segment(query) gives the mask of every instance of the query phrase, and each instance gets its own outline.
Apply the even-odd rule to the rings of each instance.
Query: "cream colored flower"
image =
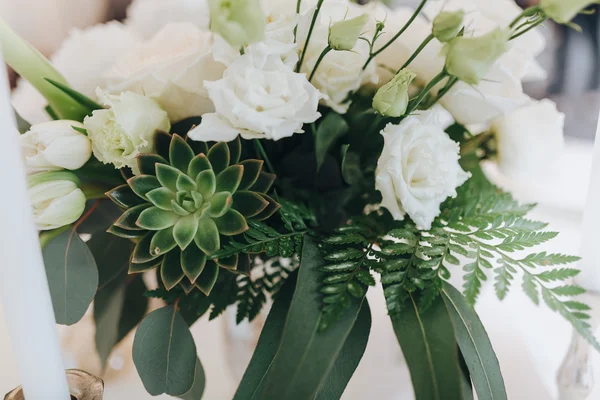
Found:
[[[134,0],[127,11],[127,16],[126,25],[147,40],[151,38],[157,33],[166,25],[170,23],[176,23],[187,22],[192,24],[199,29],[207,31],[209,28],[209,8],[206,0]]]

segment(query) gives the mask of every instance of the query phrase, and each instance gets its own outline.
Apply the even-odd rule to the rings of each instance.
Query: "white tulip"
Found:
[[[564,130],[565,115],[557,110],[555,103],[548,99],[537,102],[531,101],[528,105],[494,121],[491,127],[491,132],[495,134],[497,142],[497,161],[499,168],[506,176],[516,178],[542,176],[550,170],[548,166],[561,156],[564,143]]]
[[[383,197],[382,206],[386,208],[396,220],[403,220],[407,213],[419,229],[430,229],[434,220],[440,214],[440,206],[446,199],[457,195],[456,188],[462,185],[471,175],[462,170],[459,163],[459,145],[450,139],[444,131],[452,117],[440,106],[435,106],[433,109],[404,119],[399,125],[388,124],[381,133],[384,138],[384,148],[379,160],[376,175],[376,189],[380,191]]]
[[[83,124],[76,121],[62,120],[49,122],[33,125],[28,132],[19,137],[24,156],[28,173],[65,169],[74,170],[81,168],[90,158],[92,154],[91,142],[88,137],[74,128],[84,129]]]
[[[98,89],[99,100],[110,109],[95,110],[92,115],[84,119],[84,126],[92,143],[93,154],[100,161],[106,164],[114,164],[116,168],[129,167],[136,173],[138,172],[136,158],[139,153],[152,152],[154,145],[153,138],[157,130],[170,131],[170,122],[166,113],[153,99],[130,92],[124,92],[117,96],[109,95]]]
[[[45,172],[30,176],[28,180],[28,194],[32,204],[34,217],[35,222],[38,230],[52,230],[73,223],[79,219],[85,210],[86,197],[78,186],[78,178],[72,173],[64,171],[59,172]]]

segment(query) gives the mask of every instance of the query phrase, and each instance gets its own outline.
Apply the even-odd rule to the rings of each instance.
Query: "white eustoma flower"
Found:
[[[142,40],[136,33],[121,23],[113,21],[108,23],[98,25],[83,29],[73,29],[68,37],[57,51],[51,58],[52,65],[63,75],[71,87],[90,98],[95,98],[95,89],[104,85],[103,74],[112,66],[115,61],[135,48]],[[43,111],[47,102],[27,81],[20,80],[17,88],[13,94],[13,104],[15,108],[23,118],[31,123],[48,121],[51,117]]]
[[[440,206],[447,198],[457,196],[456,188],[462,185],[471,176],[459,166],[459,145],[448,137],[444,130],[452,119],[442,107],[436,105],[433,109],[405,119],[398,125],[388,124],[381,133],[384,138],[384,147],[378,163],[376,174],[376,189],[380,191],[383,197],[382,206],[386,208],[396,220],[402,220],[407,213],[419,229],[430,229],[433,221],[440,214]]]
[[[89,159],[92,153],[91,143],[88,137],[74,128],[84,129],[83,124],[76,121],[60,120],[33,125],[29,131],[19,137],[20,143],[25,157],[25,161],[28,173],[65,169],[74,170],[81,168]]]
[[[291,136],[295,133],[303,133],[303,124],[315,122],[321,115],[317,110],[321,94],[308,81],[304,74],[294,73],[292,65],[287,65],[281,58],[281,54],[273,53],[267,44],[258,43],[248,47],[245,54],[237,59],[226,69],[222,80],[206,83],[210,98],[215,105],[216,113],[205,114],[200,125],[188,133],[190,138],[201,141],[233,141],[240,133],[244,139],[262,138],[277,140]]]
[[[555,103],[548,99],[537,102],[532,101],[527,105],[513,112],[494,121],[490,129],[497,139],[497,163],[500,169],[506,176],[516,178],[542,176],[549,170],[548,166],[561,156],[564,143],[564,129],[565,115],[558,111]]]
[[[127,11],[127,16],[126,25],[140,35],[145,39],[150,39],[166,25],[170,23],[183,22],[189,22],[199,29],[208,31],[210,21],[208,4],[206,0],[134,0]]]
[[[64,171],[58,172],[45,172],[33,175],[28,178],[28,194],[32,204],[34,219],[38,230],[49,230],[56,229],[74,222],[82,215],[85,209],[86,197],[78,186],[78,179],[73,173]]]
[[[170,123],[166,112],[162,110],[155,100],[132,92],[124,92],[117,96],[110,95],[98,89],[98,96],[100,100],[109,109],[95,110],[91,116],[85,118],[84,125],[92,142],[93,154],[98,160],[106,164],[111,163],[117,168],[128,166],[137,174],[136,156],[140,153],[153,152],[153,138],[156,130],[169,131]]]
[[[213,81],[221,78],[226,66],[214,60],[211,51],[213,36],[210,32],[202,31],[189,23],[173,23],[166,26],[149,41],[142,44],[125,56],[118,60],[106,75],[107,90],[112,93],[127,91],[146,95],[157,100],[163,109],[167,111],[171,120],[176,121],[214,111],[213,105],[204,86],[204,81]]]

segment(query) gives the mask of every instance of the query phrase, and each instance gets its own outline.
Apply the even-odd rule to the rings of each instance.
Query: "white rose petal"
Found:
[[[444,127],[448,122],[447,112],[437,105],[431,110],[405,119],[398,125],[388,124],[381,133],[385,139],[384,148],[379,160],[376,175],[376,189],[380,191],[383,197],[382,206],[389,210],[395,219],[402,220],[405,214],[409,215],[419,229],[430,229],[433,221],[440,214],[440,206],[447,198],[456,196],[456,188],[462,185],[471,175],[463,171],[459,164],[459,145],[452,141],[444,131]]]
[[[209,30],[209,8],[206,0],[134,0],[127,11],[127,17],[126,24],[130,27],[145,39],[150,39],[166,25],[170,23],[183,22],[189,22],[199,29],[204,30]]]
[[[491,129],[497,139],[497,161],[499,168],[506,176],[517,178],[542,176],[549,171],[549,165],[559,158],[562,153],[564,142],[564,127],[565,115],[558,111],[554,102],[546,99],[538,102],[534,102],[530,100],[529,104],[497,120],[492,124]]]
[[[317,109],[321,94],[309,83],[304,75],[293,72],[293,68],[282,61],[281,54],[273,53],[266,43],[258,43],[248,47],[247,52],[227,68],[222,80],[206,83],[209,95],[215,106],[217,113],[204,115],[202,123],[188,134],[193,140],[210,141],[233,140],[239,133],[245,139],[262,138],[277,140],[302,132],[303,124],[315,122],[321,116]]]

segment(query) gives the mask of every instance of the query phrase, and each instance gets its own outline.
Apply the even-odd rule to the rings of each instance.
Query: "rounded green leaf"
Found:
[[[206,255],[195,245],[189,245],[181,254],[181,265],[183,270],[185,274],[188,278],[191,283],[194,284],[202,272],[205,266],[207,259]]]
[[[196,191],[192,191],[191,194],[192,200],[193,198],[195,208],[197,209],[201,207],[204,201],[204,199],[202,195],[198,192]]]
[[[170,290],[179,284],[184,277],[184,273],[181,266],[180,259],[180,252],[178,249],[174,249],[174,250],[166,254],[163,259],[160,272],[162,281],[166,289]]]
[[[215,194],[210,200],[210,210],[209,215],[214,218],[217,218],[223,216],[230,209],[233,204],[233,198],[229,192],[221,192]]]
[[[241,165],[235,165],[227,168],[223,171],[217,175],[216,182],[216,192],[226,192],[235,193],[240,185],[243,175],[244,171],[244,167]]]
[[[160,208],[156,207],[151,207],[141,212],[136,223],[140,228],[157,231],[168,228],[174,225],[178,221],[180,217],[172,211],[161,210]]]
[[[130,208],[139,205],[143,203],[142,199],[134,193],[132,189],[126,184],[119,186],[110,191],[106,193],[106,196],[110,198],[114,203],[123,208]]]
[[[172,305],[157,310],[149,314],[142,322],[136,332],[133,347],[133,359],[139,375],[148,393],[154,396],[165,393],[174,396],[180,396],[185,394],[193,387],[194,381],[197,355],[194,340],[184,319]]]
[[[158,164],[156,167],[156,176],[158,180],[162,186],[169,189],[174,192],[178,191],[177,190],[177,181],[179,177],[182,173],[177,169],[173,167],[168,165]]]
[[[221,217],[214,220],[218,229],[218,232],[226,236],[231,236],[240,234],[248,230],[248,226],[246,221],[242,214],[235,210],[231,209],[225,214]]]
[[[259,177],[263,167],[264,161],[260,160],[246,160],[239,164],[244,167],[244,170],[242,180],[240,184],[239,189],[243,190],[247,190],[255,184]]]
[[[176,247],[177,244],[174,237],[173,231],[173,227],[161,230],[155,233],[150,243],[150,253],[153,255],[159,256],[167,253]]]
[[[194,215],[190,215],[182,218],[174,225],[173,235],[176,242],[182,250],[185,250],[188,246],[194,239],[198,228],[198,219]]]
[[[185,174],[188,170],[189,165],[191,161],[194,157],[194,152],[181,136],[175,134],[172,137],[169,154],[170,154],[170,161],[172,166],[178,169]]]
[[[229,148],[225,142],[219,142],[214,145],[209,151],[207,155],[210,161],[214,171],[216,175],[227,168],[230,164],[230,153]]]
[[[137,157],[137,161],[138,169],[140,170],[140,174],[145,175],[156,175],[156,164],[169,164],[164,158],[157,154],[148,153],[146,154],[139,154]]]
[[[188,170],[188,175],[193,178],[196,178],[199,173],[206,170],[212,170],[212,167],[208,159],[205,154],[200,154],[191,160]]]
[[[178,178],[176,184],[177,190],[180,191],[184,191],[189,192],[193,190],[196,190],[197,187],[195,182],[189,177],[187,175],[181,174]]]
[[[233,196],[233,208],[240,212],[244,217],[249,218],[253,217],[259,214],[263,211],[268,207],[270,203],[260,195],[256,193],[249,191],[237,191]]]
[[[142,204],[134,207],[125,211],[122,216],[117,219],[114,224],[116,227],[128,230],[140,230],[136,223],[141,213],[151,206],[148,204]]]
[[[137,244],[132,254],[131,262],[137,264],[149,262],[154,260],[161,254],[156,254],[151,251],[151,245],[154,234],[154,232],[147,232]]]
[[[205,267],[197,281],[196,280],[195,286],[206,295],[209,296],[218,278],[220,268],[217,264],[212,261],[207,261]]]
[[[175,199],[175,194],[170,190],[164,187],[160,187],[149,192],[146,195],[149,201],[157,207],[163,210],[170,211],[172,210],[172,206],[171,202]]]
[[[204,218],[199,221],[198,228],[196,235],[194,239],[197,246],[205,253],[209,255],[219,250],[220,246],[220,240],[219,231],[216,224],[212,219],[208,218]]]
[[[208,198],[212,196],[215,192],[216,188],[216,178],[215,174],[213,170],[206,170],[199,173],[196,179],[197,190],[203,197]]]
[[[144,200],[148,200],[146,194],[152,190],[161,187],[161,185],[155,176],[148,175],[141,175],[129,179],[128,182],[129,185],[134,192]]]

